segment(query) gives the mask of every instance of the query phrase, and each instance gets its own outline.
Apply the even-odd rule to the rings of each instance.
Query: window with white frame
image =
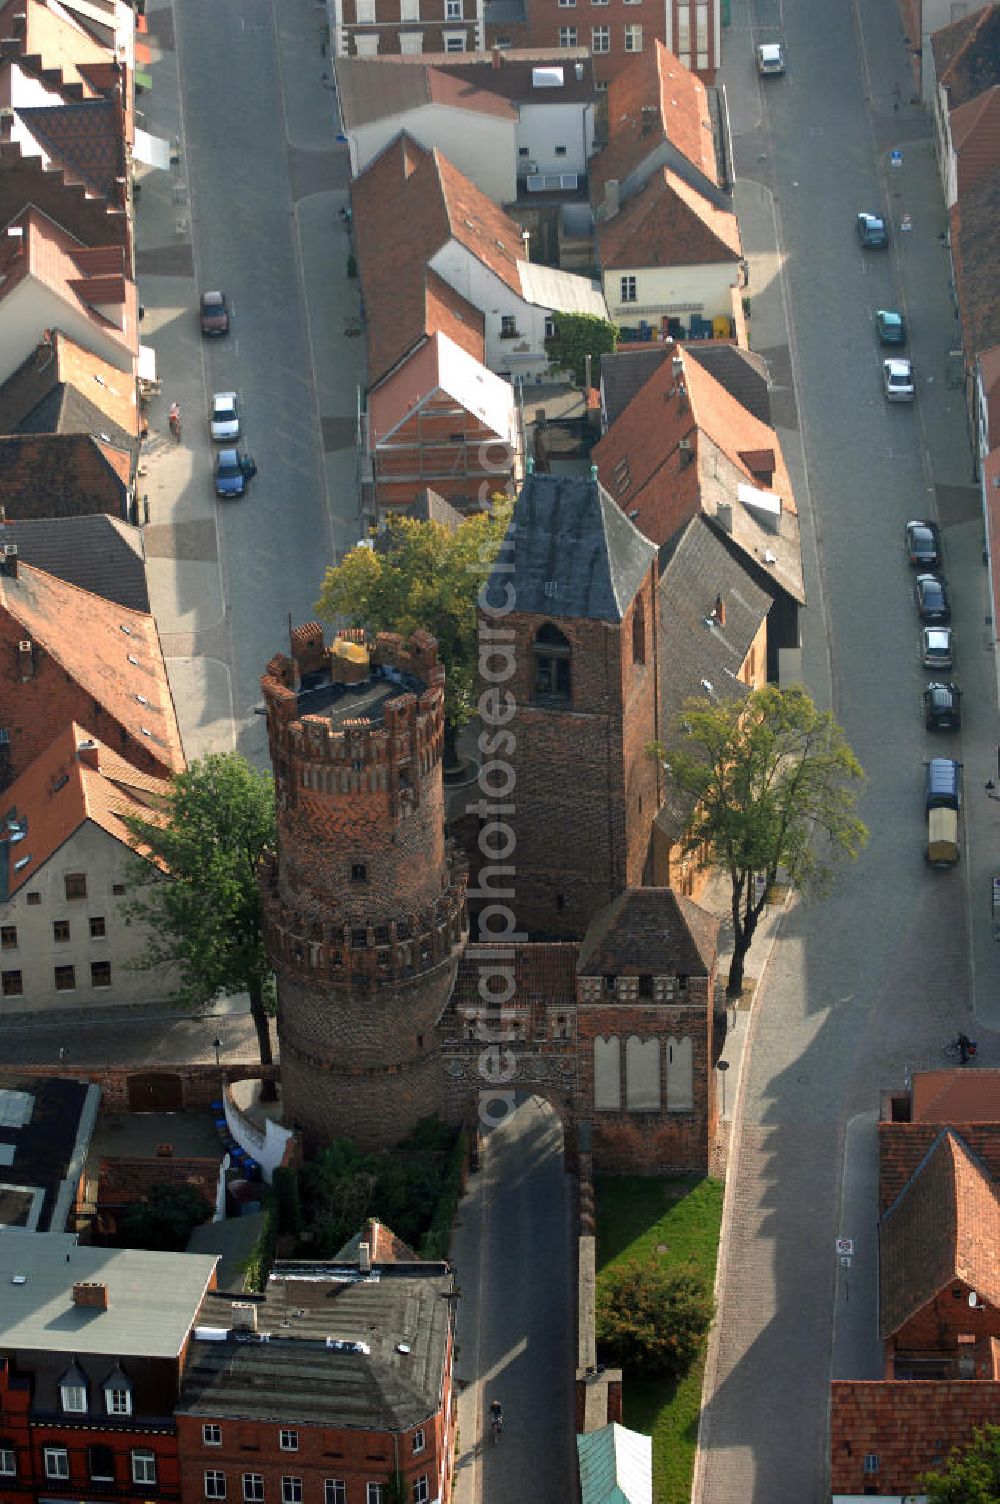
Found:
[[[610,26],[605,24],[592,27],[592,53],[597,54],[606,54],[610,52]]]
[[[401,22],[412,22],[419,21],[420,17],[419,10],[419,0],[400,0],[400,18]]]
[[[591,0],[591,5],[607,5],[609,2],[609,0]]]
[[[64,1412],[72,1414],[86,1413],[87,1408],[87,1393],[85,1385],[75,1382],[60,1383],[60,1400]]]
[[[559,29],[559,46],[562,48],[570,48],[577,46],[577,28],[574,26],[566,26]]]
[[[384,1504],[384,1487],[382,1483],[370,1481],[366,1485],[366,1504]]]
[[[204,1474],[204,1495],[207,1500],[226,1500],[226,1474],[220,1470],[207,1470]]]
[[[46,1478],[53,1480],[65,1480],[69,1478],[69,1461],[67,1448],[57,1447],[45,1447],[44,1452],[44,1469]]]
[[[625,25],[625,53],[640,53],[642,49],[642,26],[638,24]]]
[[[0,1443],[0,1477],[14,1477],[17,1473],[17,1464],[16,1453],[10,1446]]]
[[[708,45],[708,3],[698,3],[696,10],[696,46],[699,52],[706,52]]]
[[[428,1478],[425,1476],[421,1476],[414,1481],[412,1491],[413,1504],[428,1504],[429,1498],[429,1493]]]
[[[326,1479],[324,1485],[324,1504],[347,1504],[346,1489],[346,1481],[338,1479]]]
[[[243,1473],[242,1478],[242,1491],[245,1504],[261,1504],[264,1499],[264,1480],[263,1475],[256,1473]]]
[[[402,55],[418,55],[422,53],[423,47],[423,33],[419,31],[414,32],[400,31],[399,35],[400,51]]]
[[[558,0],[558,4],[559,8],[573,8],[576,4],[576,0]]]
[[[620,301],[622,304],[629,303],[635,303],[637,300],[637,279],[635,275],[625,275],[620,278]]]
[[[302,1504],[303,1494],[303,1479],[299,1476],[282,1476],[282,1504]]]
[[[373,57],[377,55],[378,51],[379,38],[378,34],[359,34],[354,37],[356,55],[360,57]]]
[[[375,0],[355,0],[355,19],[358,24],[375,24],[376,19],[375,10]]]
[[[466,51],[466,35],[463,30],[462,32],[448,32],[444,33],[444,37],[445,51],[449,53],[461,53]]]
[[[412,1450],[415,1455],[421,1452],[425,1449],[425,1433],[423,1429],[419,1429],[414,1432],[412,1443]]]
[[[131,1454],[131,1470],[133,1482],[142,1485],[155,1485],[157,1481],[157,1465],[156,1456],[153,1451],[144,1449],[134,1449]]]
[[[676,49],[677,55],[681,56],[690,52],[691,42],[690,36],[691,30],[691,19],[689,10],[685,5],[681,5],[678,10],[677,17],[677,30]]]
[[[204,1424],[202,1430],[203,1444],[209,1446],[220,1446],[222,1443],[222,1433],[220,1424]]]
[[[282,1428],[279,1432],[279,1446],[282,1451],[297,1451],[299,1447],[299,1432],[295,1429],[290,1429]]]
[[[106,1411],[108,1415],[117,1416],[126,1416],[132,1414],[132,1397],[131,1390],[128,1386],[117,1381],[104,1387],[104,1394]]]
[[[445,17],[446,21],[463,20],[463,0],[445,0]]]

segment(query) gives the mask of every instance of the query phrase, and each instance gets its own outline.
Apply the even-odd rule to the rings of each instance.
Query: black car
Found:
[[[946,584],[940,577],[930,574],[922,574],[917,576],[915,587],[915,594],[918,612],[921,621],[927,623],[947,623],[951,616],[950,600]]]
[[[927,568],[936,568],[942,561],[940,532],[938,525],[931,521],[911,520],[906,524],[905,535],[907,553],[910,564]]]
[[[958,730],[961,724],[961,712],[960,708],[961,692],[954,683],[930,683],[924,691],[923,699],[926,728],[930,730]]]
[[[864,212],[859,212],[856,217],[856,228],[860,244],[864,249],[877,248],[885,248],[888,244],[888,229],[886,221],[883,216]]]

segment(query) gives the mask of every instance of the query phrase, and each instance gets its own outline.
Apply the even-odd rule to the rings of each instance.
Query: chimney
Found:
[[[80,764],[95,771],[100,771],[99,746],[92,738],[79,743],[77,747],[77,757]]]
[[[719,502],[716,511],[716,519],[720,527],[727,533],[731,534],[733,526],[733,511],[731,502],[728,501],[724,502]]]
[[[589,391],[592,387],[592,354],[588,351],[585,355],[585,386]]]
[[[712,613],[718,625],[724,626],[726,621],[726,610],[724,601],[721,593],[717,593],[714,609]]]
[[[233,1301],[231,1305],[231,1330],[255,1332],[257,1328],[257,1306],[252,1302]]]
[[[679,462],[681,470],[685,468],[693,461],[692,445],[690,439],[684,438],[678,442],[678,447],[680,458]]]
[[[3,546],[2,570],[3,576],[16,580],[18,576],[18,545],[6,542]]]
[[[501,49],[497,46],[493,45],[491,55],[491,69],[498,71],[501,69],[503,62],[503,57]]]
[[[107,1284],[99,1282],[78,1282],[72,1286],[72,1298],[74,1306],[99,1310],[107,1310],[109,1306],[109,1297]]]
[[[371,1245],[367,1242],[361,1242],[359,1245],[359,1269],[364,1273],[370,1272],[371,1268]]]
[[[22,683],[30,681],[34,676],[35,664],[34,645],[31,639],[23,639],[18,642],[18,656],[19,676]]]

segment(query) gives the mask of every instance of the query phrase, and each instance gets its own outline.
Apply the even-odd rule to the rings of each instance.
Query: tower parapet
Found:
[[[435,1024],[446,1005],[465,934],[465,872],[445,842],[442,761],[444,741],[444,672],[433,636],[419,631],[407,642],[392,634],[341,633],[327,646],[318,623],[307,623],[291,633],[291,654],[272,657],[262,681],[276,789],[278,848],[261,873],[267,943],[277,978],[285,1109],[315,1140],[343,1134],[369,1145],[392,1143],[441,1104]]]

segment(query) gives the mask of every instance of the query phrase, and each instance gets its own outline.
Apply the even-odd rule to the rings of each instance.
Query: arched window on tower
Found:
[[[644,608],[641,597],[636,599],[633,612],[632,625],[632,650],[633,662],[640,665],[645,663],[646,653],[646,632]]]
[[[537,703],[567,703],[571,701],[571,648],[568,640],[552,623],[545,623],[539,629],[535,637],[533,646],[534,666],[534,698]]]

